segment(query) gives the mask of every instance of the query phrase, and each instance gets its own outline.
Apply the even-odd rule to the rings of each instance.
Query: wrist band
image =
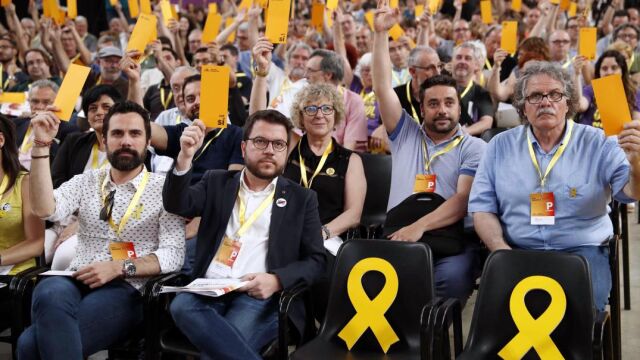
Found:
[[[31,159],[43,159],[48,158],[51,156],[49,155],[43,155],[41,156],[31,156]]]
[[[39,140],[34,138],[34,146],[37,147],[50,147],[53,142],[52,140],[47,142]]]

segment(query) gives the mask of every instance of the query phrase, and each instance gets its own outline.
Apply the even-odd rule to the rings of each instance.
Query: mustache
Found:
[[[127,148],[124,148],[114,151],[113,155],[117,157],[118,156],[125,153],[135,156],[139,156],[139,154],[135,151],[131,149]]]
[[[542,108],[536,111],[536,116],[540,116],[546,114],[552,115],[556,115],[556,111],[554,109],[550,108]]]
[[[438,116],[434,118],[434,121],[444,120],[451,121],[453,120],[449,117],[447,116]]]

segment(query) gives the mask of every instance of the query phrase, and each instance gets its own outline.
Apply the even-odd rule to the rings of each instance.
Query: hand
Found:
[[[235,19],[234,18],[234,23],[238,23],[244,22],[247,16],[247,10],[248,9],[244,8],[237,13]]]
[[[173,34],[176,35],[179,29],[179,22],[175,19],[171,18],[173,19],[169,19],[169,21],[167,25],[167,29]]]
[[[105,261],[103,262],[97,262],[81,268],[71,275],[77,280],[80,281],[91,288],[97,288],[102,286],[122,275],[122,261]]]
[[[576,76],[580,76],[584,67],[587,63],[588,61],[586,57],[581,55],[577,55],[573,60],[573,66],[574,72]]]
[[[121,1],[116,1],[114,5],[112,6],[115,8],[116,12],[120,13],[122,10],[122,6],[120,2]]]
[[[58,248],[59,245],[74,235],[77,234],[79,226],[79,221],[76,219],[65,227],[60,234],[54,243],[53,247],[54,251]]]
[[[257,20],[262,13],[262,9],[259,4],[256,3],[252,4],[251,8],[248,11],[248,15],[249,21]]]
[[[418,25],[424,29],[430,29],[430,27],[432,20],[432,16],[429,10],[430,9],[425,9],[422,15],[420,16]]]
[[[391,9],[389,6],[389,0],[378,0],[377,8],[374,12],[374,32],[385,32],[389,30],[394,25],[401,22],[402,18],[400,12],[398,8]]]
[[[455,9],[457,10],[461,10],[462,6],[462,1],[460,0],[454,0],[454,3],[453,4]]]
[[[58,108],[50,105],[48,106],[46,111],[42,112],[36,113],[34,118],[31,121],[31,125],[34,131],[34,138],[40,141],[45,142],[51,142],[55,137],[58,131],[60,123],[60,119],[58,117],[54,112],[60,111]]]
[[[509,54],[508,54],[506,50],[500,48],[495,51],[494,56],[494,67],[499,68],[500,68],[502,63]]]
[[[416,242],[421,239],[424,233],[418,222],[414,222],[413,224],[406,226],[395,232],[389,235],[388,238],[391,240],[399,241]]]
[[[344,15],[340,7],[337,7],[331,14],[334,26],[340,26],[342,22],[344,19]]]
[[[129,81],[134,82],[139,82],[141,77],[141,70],[140,65],[134,59],[140,58],[141,54],[138,50],[132,50],[127,52],[120,62],[120,68],[122,72],[126,75]]]
[[[633,170],[640,169],[640,120],[634,120],[624,125],[624,129],[618,136],[618,142],[620,146],[624,151]]]
[[[262,300],[270,298],[274,293],[283,289],[277,276],[273,274],[263,273],[253,273],[245,275],[241,279],[244,281],[250,281],[246,285],[236,290],[244,293],[245,291],[249,296]]]
[[[369,144],[370,149],[374,150],[375,149],[384,149],[388,138],[384,125],[381,125],[373,131],[370,140],[370,146]]]
[[[269,69],[272,57],[272,52],[274,47],[272,43],[265,37],[260,37],[254,46],[252,52],[254,61],[260,71],[268,71]]]
[[[185,159],[188,158],[190,162],[193,157],[198,149],[202,146],[205,135],[206,127],[201,120],[197,119],[189,126],[185,128],[180,138],[180,142],[181,150],[179,156],[183,156]]]
[[[216,41],[212,41],[212,42],[205,44],[204,45],[212,56],[214,60],[214,62],[218,65],[222,64],[221,63],[220,59],[222,58],[220,51],[220,46]],[[224,62],[223,60],[222,63]]]
[[[155,58],[159,60],[162,56],[162,43],[158,40],[153,40],[149,45],[149,46],[152,50]]]

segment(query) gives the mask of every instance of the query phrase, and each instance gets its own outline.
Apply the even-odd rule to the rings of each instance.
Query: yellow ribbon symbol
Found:
[[[391,345],[399,341],[398,337],[384,315],[395,300],[398,290],[398,276],[392,265],[384,259],[371,257],[360,260],[352,269],[349,275],[347,283],[347,289],[350,300],[357,312],[354,316],[340,332],[337,336],[344,340],[349,350],[350,350],[369,327],[372,331],[385,354],[386,354]],[[362,286],[362,278],[368,271],[377,271],[383,274],[385,278],[385,284],[381,291],[373,300],[368,297]]]
[[[510,300],[510,311],[515,324],[520,332],[505,345],[497,355],[506,360],[521,359],[533,346],[541,360],[552,359],[565,359],[562,355],[551,338],[550,335],[563,319],[566,308],[566,296],[560,284],[553,279],[545,276],[531,276],[522,280],[517,284],[512,292]],[[528,292],[535,289],[544,290],[551,296],[551,301],[548,307],[540,317],[536,319],[532,317],[525,305],[525,297]]]

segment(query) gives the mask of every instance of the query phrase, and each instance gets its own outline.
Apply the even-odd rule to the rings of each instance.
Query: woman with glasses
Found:
[[[305,132],[290,153],[284,172],[284,176],[316,192],[318,197],[320,219],[322,223],[322,234],[326,247],[331,248],[330,253],[334,255],[348,230],[359,224],[366,193],[366,180],[360,155],[340,146],[332,136],[333,131],[344,119],[345,114],[343,98],[334,87],[326,84],[310,84],[299,92],[292,106],[291,114],[294,125]],[[328,294],[329,281],[327,276],[319,284],[314,293],[317,304],[317,318],[321,319],[324,315]],[[328,256],[327,274],[331,272],[334,257]]]

